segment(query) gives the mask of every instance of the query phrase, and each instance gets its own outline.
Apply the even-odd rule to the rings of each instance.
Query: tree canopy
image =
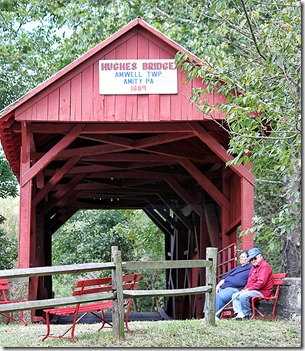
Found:
[[[199,33],[204,46],[201,64],[194,63],[184,53],[179,54],[177,60],[187,74],[189,80],[195,77],[201,77],[207,84],[207,89],[194,89],[192,100],[204,114],[211,116],[213,109],[218,108],[226,113],[226,123],[221,125],[230,135],[230,147],[228,151],[235,156],[234,163],[241,164],[251,161],[256,183],[256,214],[254,219],[257,242],[267,246],[272,250],[282,249],[283,269],[292,275],[300,275],[300,257],[301,229],[301,197],[300,193],[301,171],[301,26],[300,5],[293,1],[269,2],[259,3],[255,1],[207,1],[203,4],[192,2],[192,6],[198,6],[198,15],[205,24],[205,30]],[[204,94],[215,90],[227,97],[227,103],[210,105],[204,99]]]
[[[18,185],[17,180],[14,175],[4,155],[3,149],[0,146],[0,198],[15,197],[18,195]],[[17,257],[17,249],[14,238],[9,237],[3,228],[0,228],[0,250],[1,254],[0,263],[0,269],[7,269],[12,268]],[[1,210],[0,217],[0,225],[4,223],[5,218]]]
[[[0,71],[1,84],[0,93],[0,109],[6,106],[128,23],[138,16],[202,59],[201,64],[194,64],[186,55],[177,55],[177,61],[189,76],[188,80],[199,75],[208,85],[207,92],[216,89],[227,96],[228,103],[217,106],[210,106],[203,100],[205,91],[195,90],[191,101],[205,114],[210,115],[215,107],[226,112],[227,118],[223,126],[231,137],[229,152],[235,156],[234,163],[247,163],[251,161],[256,183],[254,228],[256,243],[277,253],[280,248],[283,267],[290,275],[300,275],[301,207],[300,185],[301,173],[301,115],[300,111],[301,89],[301,5],[294,0],[275,1],[237,0],[208,0],[204,1],[196,0],[119,0],[98,2],[90,0],[57,0],[46,2],[35,0],[3,0],[0,5],[1,14],[0,21],[1,52]]]

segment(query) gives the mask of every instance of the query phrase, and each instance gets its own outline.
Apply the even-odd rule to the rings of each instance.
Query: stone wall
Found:
[[[277,305],[276,311],[276,315],[278,319],[301,318],[301,278],[284,278],[284,282],[281,288]],[[263,314],[267,313],[271,311],[271,302],[263,301],[260,304],[260,309]]]
[[[302,312],[301,299],[301,278],[285,278],[280,293],[276,311],[278,316],[282,318],[289,318],[297,316],[301,317]]]
[[[6,293],[7,299],[12,300],[28,300],[28,278],[10,278],[9,280],[10,290],[6,291]],[[26,321],[29,323],[31,322],[31,311],[27,310],[28,311],[24,311],[24,316]],[[11,316],[14,318],[20,318],[20,312],[11,312]],[[6,323],[7,322],[7,318],[0,316],[0,320],[1,324],[2,322]]]

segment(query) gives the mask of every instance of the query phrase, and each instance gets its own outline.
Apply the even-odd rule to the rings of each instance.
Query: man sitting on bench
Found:
[[[237,315],[232,319],[240,319],[249,318],[252,312],[250,301],[251,297],[258,296],[263,296],[267,297],[271,296],[273,287],[273,280],[272,269],[269,263],[264,260],[259,249],[257,248],[253,248],[248,251],[248,260],[252,265],[246,286],[239,292],[233,294],[232,297],[234,313]]]

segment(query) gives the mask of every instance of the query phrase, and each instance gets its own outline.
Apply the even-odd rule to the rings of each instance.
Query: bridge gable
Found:
[[[137,19],[69,65],[25,96],[21,100],[16,106],[15,117],[16,121],[85,122],[140,122],[209,120],[210,117],[199,112],[195,106],[189,102],[192,87],[202,87],[202,83],[198,78],[185,85],[185,77],[181,70],[177,70],[178,94],[161,94],[103,95],[99,93],[99,60],[106,60],[168,59],[174,59],[178,50],[187,51],[156,30],[149,26],[141,19]],[[217,101],[224,101],[225,98],[213,93],[204,97],[213,103]],[[213,118],[219,119],[224,117],[220,112],[215,111]],[[193,55],[193,59],[200,60]]]

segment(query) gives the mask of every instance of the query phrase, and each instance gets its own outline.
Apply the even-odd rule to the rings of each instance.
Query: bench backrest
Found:
[[[75,283],[75,287],[76,289],[72,292],[72,296],[77,296],[87,294],[106,292],[112,291],[112,277],[107,277],[105,278],[99,278],[83,280],[80,280]],[[123,290],[131,290],[135,289],[138,285],[138,281],[142,274],[140,273],[134,273],[132,274],[127,274],[122,276],[123,284]]]
[[[105,278],[97,278],[84,280],[80,280],[75,283],[75,287],[76,289],[72,292],[72,296],[76,296],[88,294],[104,292],[111,291],[112,289],[111,283],[112,283],[111,277],[107,277]]]
[[[138,285],[138,280],[141,278],[142,274],[143,273],[134,273],[132,274],[126,274],[122,276],[123,286],[123,290],[134,290]]]
[[[5,291],[10,289],[10,287],[8,279],[0,279],[0,285],[1,297],[0,301],[8,301],[6,296],[6,292]]]
[[[280,290],[280,287],[283,283],[283,278],[285,278],[286,277],[286,273],[274,273],[273,276],[273,282],[275,290],[273,297],[278,298]]]

